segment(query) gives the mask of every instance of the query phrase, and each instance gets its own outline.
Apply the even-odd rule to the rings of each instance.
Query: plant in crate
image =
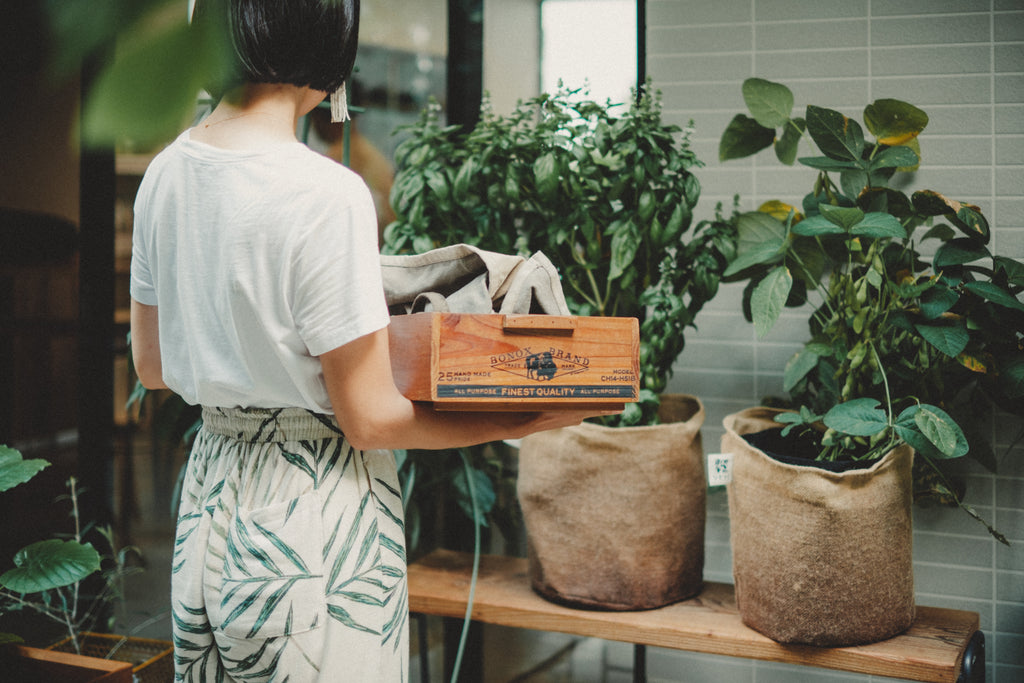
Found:
[[[847,645],[887,637],[907,626],[913,614],[909,500],[912,447],[916,453],[916,496],[957,504],[982,522],[938,464],[969,454],[993,471],[997,463],[988,439],[993,412],[1000,409],[1024,417],[1024,303],[1024,264],[989,251],[990,226],[978,207],[927,189],[905,194],[893,180],[898,172],[917,170],[920,154],[918,136],[928,123],[927,114],[906,102],[880,99],[864,108],[864,126],[835,110],[809,105],[804,117],[792,117],[794,95],[785,85],[751,78],[742,87],[750,115],[736,115],[722,136],[719,154],[723,160],[749,156],[770,146],[785,165],[795,163],[799,142],[807,137],[820,153],[798,161],[818,172],[799,209],[776,201],[735,217],[739,238],[737,256],[725,273],[727,279],[745,281],[744,312],[762,337],[773,327],[785,307],[804,306],[809,312],[810,339],[785,367],[784,388],[791,396],[792,413],[759,409],[728,417],[725,442],[738,454],[730,498],[737,593],[745,621],[781,641]],[[868,616],[833,625],[834,632],[793,633],[794,618],[778,592],[768,598],[768,579],[754,574],[776,558],[761,545],[767,538],[777,552],[787,545],[766,528],[741,531],[756,514],[764,524],[786,527],[786,534],[812,534],[818,558],[843,556],[826,537],[853,539],[860,554],[886,569],[866,584],[898,592],[882,599],[893,607],[893,621]],[[864,512],[857,531],[838,531],[824,522],[813,532],[771,517],[782,495],[799,499],[787,520],[835,505]],[[804,567],[779,564],[779,574],[805,574],[804,592],[793,600],[830,605],[832,615],[869,614],[872,598],[837,605],[824,577],[820,596],[809,592],[819,571],[855,572],[837,560],[825,571],[810,561]],[[792,461],[851,471],[801,484],[809,468],[788,469],[770,464],[764,453],[792,451],[800,439],[809,439],[810,461]],[[891,478],[893,488],[871,501],[849,502],[846,496],[851,487],[865,488],[868,473],[907,472]],[[818,612],[813,629],[829,629]],[[871,506],[878,514],[869,524],[864,521]],[[1005,538],[985,523],[992,535],[1005,544]],[[879,506],[882,495],[891,500],[891,507]]]
[[[123,579],[143,570],[130,562],[131,555],[138,552],[134,547],[116,548],[112,530],[108,528],[96,529],[109,548],[109,554],[102,555],[91,543],[82,539],[92,531],[91,525],[82,526],[78,513],[78,491],[76,479],[70,478],[66,500],[70,503],[74,532],[67,538],[59,536],[35,542],[18,551],[13,558],[14,566],[0,574],[0,614],[29,611],[57,624],[66,635],[65,641],[54,647],[70,652],[104,657],[145,664],[149,676],[171,660],[157,666],[151,656],[158,654],[169,657],[171,643],[114,636],[106,637],[92,632],[101,624],[111,628],[116,617],[111,608],[121,601]],[[50,463],[41,459],[24,459],[19,451],[0,445],[0,491],[5,491],[30,480]],[[22,642],[21,636],[0,632],[0,644]]]
[[[569,308],[574,315],[634,317],[640,324],[640,396],[618,419],[524,439],[519,459],[518,496],[523,506],[532,556],[552,556],[541,545],[564,551],[561,566],[581,566],[575,550],[607,517],[633,511],[635,519],[603,526],[629,527],[641,518],[673,560],[667,562],[634,549],[640,534],[602,544],[606,555],[581,563],[626,579],[632,586],[613,580],[597,591],[593,585],[562,586],[553,562],[547,562],[543,581],[533,561],[534,585],[542,594],[567,601],[619,609],[665,604],[699,589],[702,564],[704,485],[699,429],[704,410],[693,397],[662,398],[686,334],[704,304],[716,294],[722,272],[735,253],[734,229],[728,220],[692,221],[701,186],[693,172],[701,164],[689,147],[689,132],[662,121],[660,97],[647,86],[629,106],[593,102],[580,92],[563,89],[525,101],[508,115],[496,115],[485,100],[479,122],[472,130],[440,125],[438,108],[427,109],[399,148],[392,203],[399,219],[385,230],[386,250],[422,252],[448,243],[465,242],[497,252],[544,252],[558,269]],[[532,500],[549,497],[530,488],[544,478],[570,483],[553,497],[563,509],[536,510]],[[640,459],[663,473],[662,483],[673,492],[664,495],[651,489],[651,480],[632,482],[646,470],[633,465]],[[641,430],[652,429],[664,419],[662,442],[645,448]],[[538,532],[541,517],[553,520],[565,536],[556,539]],[[566,467],[574,474],[538,476],[533,464],[543,462],[552,467]],[[693,533],[678,532],[688,516]],[[556,450],[559,457],[539,454],[539,448]],[[593,515],[592,506],[607,510],[603,515]],[[692,495],[679,493],[684,487],[696,489]]]

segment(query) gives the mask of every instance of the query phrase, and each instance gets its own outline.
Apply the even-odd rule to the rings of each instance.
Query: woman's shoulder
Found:
[[[288,156],[292,165],[285,171],[294,190],[300,192],[303,187],[316,191],[327,190],[327,194],[337,199],[350,201],[355,199],[372,203],[372,198],[365,180],[353,170],[322,154],[303,145],[296,145]]]

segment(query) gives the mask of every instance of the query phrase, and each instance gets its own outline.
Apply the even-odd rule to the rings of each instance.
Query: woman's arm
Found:
[[[163,381],[158,329],[158,307],[141,304],[132,298],[130,312],[131,344],[132,360],[137,374],[144,387],[151,390],[167,388]]]
[[[439,412],[408,400],[396,388],[391,370],[388,331],[384,329],[357,339],[320,356],[329,395],[338,422],[350,443],[357,449],[396,448],[439,449],[452,448],[510,438],[520,438],[530,433],[577,424],[589,416],[613,414],[617,411],[564,411],[536,413],[514,413]]]

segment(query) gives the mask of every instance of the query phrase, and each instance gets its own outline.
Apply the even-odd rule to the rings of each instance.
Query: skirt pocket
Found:
[[[301,633],[324,625],[326,617],[323,571],[323,547],[319,495],[311,493],[262,508],[237,511],[229,523],[224,548],[224,567],[217,596],[211,596],[207,602],[213,627],[230,637],[264,639]]]

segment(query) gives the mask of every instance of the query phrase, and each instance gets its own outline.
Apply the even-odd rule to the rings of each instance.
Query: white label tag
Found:
[[[731,480],[733,457],[732,453],[712,453],[708,455],[708,462],[707,473],[709,486],[723,486],[729,484]]]

